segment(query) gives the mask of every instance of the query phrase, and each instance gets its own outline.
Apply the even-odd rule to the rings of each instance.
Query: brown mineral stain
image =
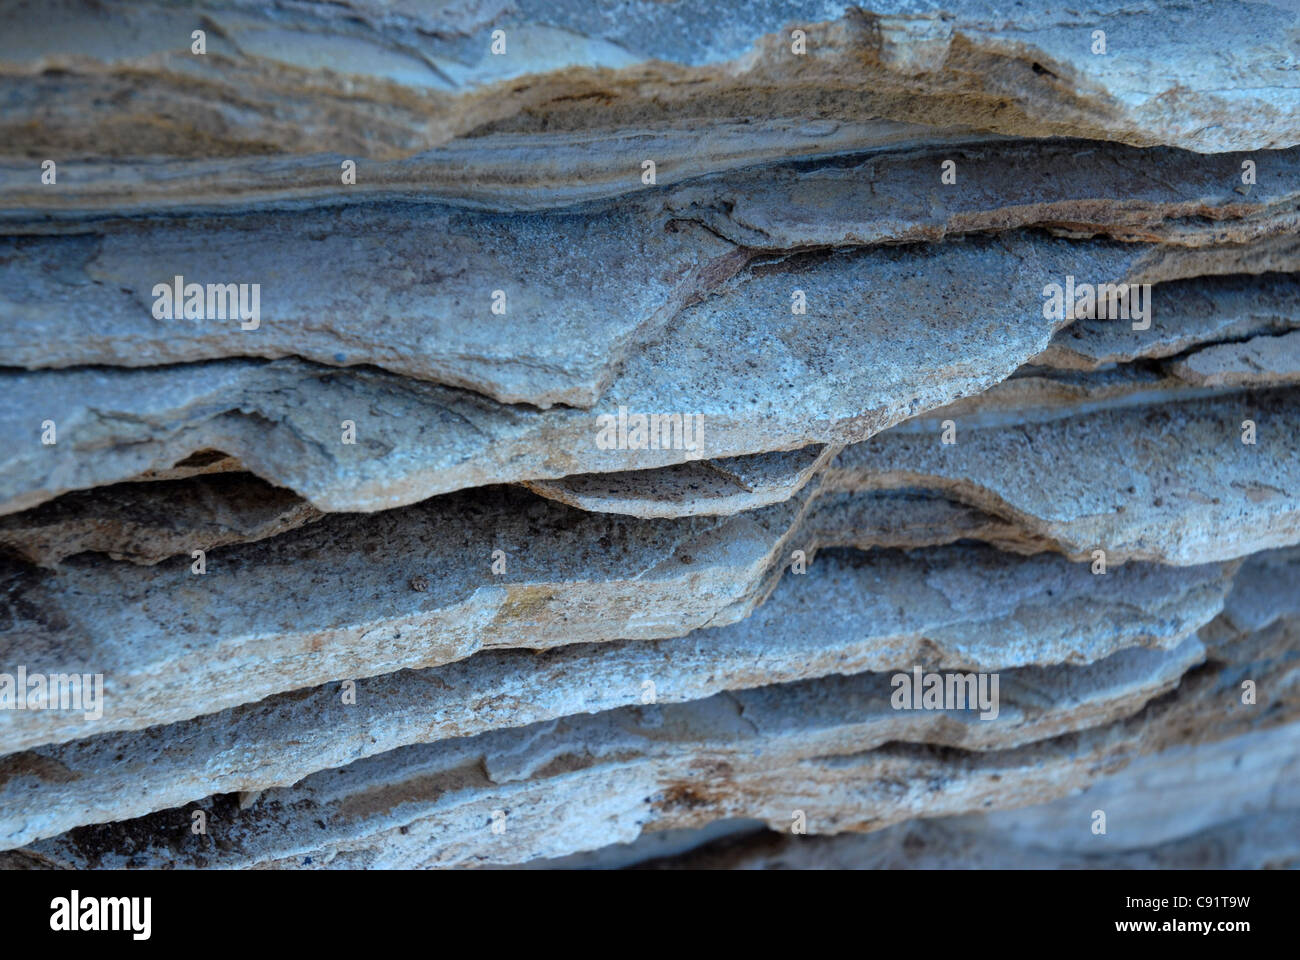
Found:
[[[25,752],[11,755],[0,759],[0,787],[4,786],[11,778],[22,776],[32,776],[49,783],[67,783],[80,779],[80,774],[75,773],[63,763],[34,752]]]
[[[493,620],[493,624],[506,624],[524,621],[529,621],[541,618],[554,598],[553,588],[537,585],[507,588],[508,594]]]

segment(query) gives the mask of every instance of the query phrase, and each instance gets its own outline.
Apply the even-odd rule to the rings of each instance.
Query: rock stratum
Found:
[[[56,0],[0,8],[0,675],[0,866],[17,869],[1300,867],[1300,12],[1283,3],[1107,1],[1084,8],[961,0],[853,7],[833,3],[313,2]]]

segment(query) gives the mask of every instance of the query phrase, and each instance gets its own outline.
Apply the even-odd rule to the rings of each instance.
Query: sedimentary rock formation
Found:
[[[1300,92],[1293,68],[1298,14],[1283,5],[1192,2],[1003,9],[980,0],[894,5],[468,3],[61,0],[0,10],[0,581],[0,866],[28,868],[1295,866],[1300,756]]]

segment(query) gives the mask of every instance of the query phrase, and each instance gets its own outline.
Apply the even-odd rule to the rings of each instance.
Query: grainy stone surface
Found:
[[[998,555],[987,549],[951,548],[902,556],[886,553],[861,556],[835,551],[819,556],[805,576],[788,575],[761,609],[737,624],[703,629],[674,640],[569,645],[543,653],[486,651],[446,667],[393,673],[357,681],[355,704],[344,704],[338,682],[175,724],[12,754],[0,763],[0,808],[15,814],[0,818],[0,844],[12,846],[86,822],[127,818],[214,794],[292,784],[309,773],[408,745],[640,703],[647,694],[661,704],[701,699],[717,692],[829,675],[908,668],[917,661],[932,669],[987,670],[1011,666],[1002,679],[1002,720],[1013,725],[1019,697],[1040,707],[1052,701],[1081,719],[1096,709],[1116,709],[1169,684],[1201,656],[1200,644],[1188,634],[1220,612],[1232,572],[1212,567],[1198,571],[1127,568],[1099,591],[1086,572],[1051,557],[1019,561],[1000,581],[997,597],[980,596],[985,577],[1000,576]],[[1061,677],[1083,677],[1077,694],[1047,692]],[[1048,664],[1076,665],[1054,674]],[[1123,681],[1122,698],[1109,684]]]
[[[876,5],[555,0],[211,0],[18,0],[0,5],[0,820],[0,868],[757,867],[1296,867],[1300,778],[1300,77],[1295,68],[1300,11],[1280,0],[1100,0],[1088,7],[939,0]],[[903,680],[932,670],[944,683],[916,708],[898,700]],[[1110,816],[1106,835],[1089,830],[1096,806]]]
[[[1043,318],[1042,281],[1077,274],[1115,282],[1166,279],[1209,272],[1269,271],[1297,257],[1294,238],[1202,250],[1151,245],[1061,240],[1020,235],[799,257],[750,268],[706,301],[682,312],[656,342],[628,357],[593,409],[507,407],[475,394],[365,369],[353,372],[288,360],[265,363],[237,360],[141,369],[97,368],[0,373],[9,403],[1,414],[0,512],[23,510],[67,491],[127,480],[145,471],[163,469],[199,450],[222,450],[268,481],[290,488],[324,511],[370,511],[394,507],[444,492],[492,483],[620,471],[862,439],[911,416],[989,387],[1046,347],[1054,330],[1066,323]],[[601,430],[625,410],[630,414],[694,416],[697,432],[669,433],[667,449],[631,448],[630,433],[601,445]],[[791,315],[792,290],[812,291],[807,315]],[[40,442],[45,421],[53,421],[61,439],[51,446]],[[355,425],[355,444],[343,443],[345,420]]]
[[[1052,4],[1006,10],[985,0],[858,8],[822,2],[794,10],[784,4],[618,3],[594,8],[581,0],[536,0],[393,10],[362,3],[278,6],[233,2],[206,3],[202,12],[168,0],[140,3],[62,0],[51,10],[17,2],[6,7],[0,68],[10,91],[0,137],[8,155],[3,190],[10,211],[149,209],[167,205],[339,197],[341,158],[360,159],[357,188],[397,194],[415,191],[510,207],[562,204],[639,189],[642,159],[658,157],[661,182],[768,159],[899,144],[902,125],[915,145],[978,132],[1029,137],[1071,136],[1149,146],[1163,144],[1205,153],[1290,147],[1300,142],[1300,102],[1290,64],[1297,13],[1288,4],[1219,2],[1128,4],[1107,0],[1082,9]],[[88,165],[82,184],[62,198],[36,184],[24,159],[73,155]],[[807,32],[807,55],[793,55],[789,34],[792,19]],[[201,59],[190,52],[191,30],[207,25],[209,47]],[[1091,51],[1092,30],[1105,29],[1116,47],[1103,56]],[[490,54],[492,29],[506,31],[506,54]],[[562,146],[578,143],[585,162],[566,166]],[[168,166],[110,164],[140,157],[169,159]],[[509,144],[519,152],[498,166],[489,159]],[[403,158],[427,158],[425,166],[402,167]]]
[[[873,833],[818,837],[751,829],[729,839],[677,834],[656,845],[653,833],[635,843],[558,861],[565,868],[628,866],[662,869],[1286,869],[1300,867],[1300,754],[1297,750],[1297,730],[1291,726],[1191,747],[1176,747],[1153,756],[1140,758],[1113,776],[1100,780],[1078,795],[1016,810],[910,821]],[[1093,810],[1107,812],[1107,833],[1092,833]],[[661,848],[669,843],[687,849],[702,842],[707,846],[666,857]]]
[[[68,494],[26,512],[0,517],[0,549],[43,567],[55,567],[64,558],[86,552],[103,553],[115,560],[124,559],[151,565],[173,556],[271,537],[320,519],[324,515],[287,490],[269,485],[245,473],[232,472],[147,483],[123,484]]]
[[[962,750],[871,738],[872,718],[850,708],[844,681],[817,681],[725,694],[687,704],[632,708],[442,743],[408,747],[310,777],[294,787],[264,793],[237,818],[228,797],[213,797],[203,805],[220,837],[190,835],[188,810],[178,809],[102,828],[88,827],[25,847],[22,854],[56,866],[269,866],[283,867],[440,866],[519,862],[629,841],[644,829],[679,828],[746,815],[784,829],[794,808],[806,810],[810,834],[879,829],[910,818],[918,803],[939,816],[1018,806],[1064,795],[1148,753],[1171,747],[1209,742],[1295,722],[1296,620],[1286,620],[1255,635],[1225,641],[1213,649],[1213,660],[1167,695],[1127,719],[1002,749]],[[1254,708],[1215,709],[1216,703],[1237,698],[1232,679],[1244,670],[1260,678],[1260,701]],[[493,810],[508,823],[503,833],[492,832]],[[898,723],[899,711],[889,710],[886,722]]]

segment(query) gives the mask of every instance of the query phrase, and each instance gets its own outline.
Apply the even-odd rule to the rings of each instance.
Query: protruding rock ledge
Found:
[[[1292,772],[1300,763],[1300,727],[1293,725],[1139,758],[1122,770],[1093,784],[1083,794],[1025,808],[946,818],[920,818],[868,834],[800,836],[763,830],[708,842],[707,827],[695,841],[689,834],[673,838],[677,846],[708,843],[682,854],[657,857],[651,834],[626,847],[591,852],[561,861],[564,867],[637,865],[647,869],[1283,869],[1300,867],[1300,798]],[[1095,834],[1079,825],[1090,825],[1097,808],[1107,812],[1107,834]],[[1159,803],[1152,803],[1153,784],[1159,784]]]
[[[1300,542],[1300,439],[1293,428],[1297,398],[1295,390],[1272,390],[1094,412],[1016,427],[966,428],[956,420],[956,443],[942,444],[937,424],[932,432],[888,432],[847,448],[822,476],[823,488],[859,491],[922,487],[1008,520],[1032,536],[1055,542],[1067,554],[1084,560],[1095,550],[1104,550],[1109,561],[1139,559],[1178,564],[1200,564]]]
[[[111,710],[98,720],[56,711],[16,712],[0,743],[7,750],[113,730],[170,722],[300,687],[459,660],[483,648],[517,646],[537,648],[576,642],[681,636],[698,627],[743,619],[766,595],[796,548],[810,558],[824,545],[877,545],[877,529],[856,530],[857,514],[844,510],[803,528],[814,491],[806,490],[786,503],[730,517],[650,521],[573,510],[515,489],[499,488],[454,495],[374,516],[335,516],[265,541],[212,551],[202,576],[193,575],[188,555],[147,567],[70,559],[54,572],[9,567],[3,593],[15,614],[8,632],[14,653],[50,672],[103,673]],[[1099,590],[1087,568],[1045,556],[1041,562],[1076,580],[1080,590]],[[1156,596],[1199,577],[1179,572]],[[339,581],[350,585],[340,594],[325,586]],[[183,630],[187,645],[176,644],[177,628]]]
[[[729,515],[787,500],[800,490],[838,454],[843,445],[818,445],[792,451],[782,451],[716,460],[705,460],[653,470],[602,474],[587,474],[553,480],[525,481],[524,485],[536,494],[588,511],[622,514],[646,518],[668,518],[702,515]]]
[[[1300,325],[1300,278],[1292,274],[1270,274],[1252,277],[1208,277],[1167,283],[1153,290],[1150,328],[1143,331],[1110,319],[1079,319],[1055,335],[1047,349],[1029,362],[1064,369],[1093,370],[1103,366],[1145,358],[1167,358],[1210,342],[1239,340],[1264,334],[1283,333]]]
[[[265,483],[244,473],[221,473],[178,480],[124,484],[67,494],[26,512],[0,517],[0,548],[39,566],[53,567],[66,558],[84,552],[104,553],[113,559],[152,564],[174,556],[269,538],[322,518],[323,514],[289,491]]]
[[[10,366],[56,368],[93,364],[146,367],[229,357],[299,357],[334,366],[374,365],[402,375],[480,392],[501,402],[588,407],[596,402],[626,353],[653,339],[685,304],[700,299],[743,266],[748,254],[697,225],[627,207],[584,215],[523,216],[475,215],[442,207],[393,205],[281,215],[254,213],[239,217],[118,223],[73,236],[0,238],[0,277],[8,289],[0,301],[0,354]]]

